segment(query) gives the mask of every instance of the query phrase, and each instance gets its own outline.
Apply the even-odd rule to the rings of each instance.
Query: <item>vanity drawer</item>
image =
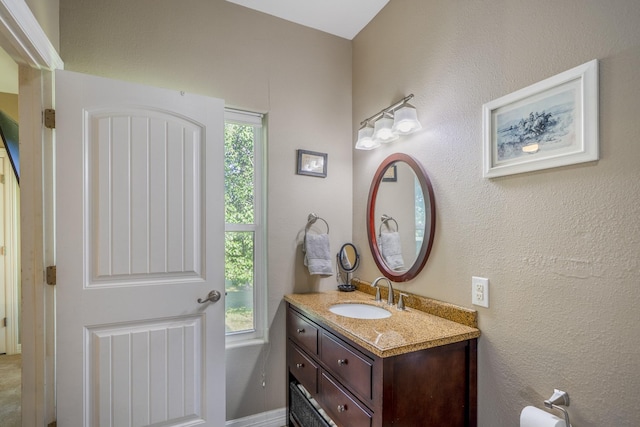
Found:
[[[342,388],[337,381],[322,371],[320,383],[320,398],[327,413],[334,421],[338,426],[351,427],[367,427],[372,425],[372,415],[347,391]]]
[[[368,399],[372,399],[372,380],[373,362],[335,337],[323,332],[321,339],[321,360],[329,369],[333,374],[340,378],[355,392]]]
[[[313,395],[316,395],[318,391],[318,366],[300,350],[300,349],[293,345],[289,345],[289,370],[304,387],[307,391]]]
[[[287,313],[287,330],[291,339],[297,344],[314,355],[318,353],[318,328],[291,309],[289,309]]]

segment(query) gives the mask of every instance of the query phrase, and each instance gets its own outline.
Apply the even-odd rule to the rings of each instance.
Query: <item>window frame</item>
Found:
[[[268,340],[266,314],[267,287],[266,246],[266,145],[265,118],[264,114],[233,109],[225,108],[224,120],[225,124],[230,123],[254,126],[254,132],[254,224],[230,224],[225,221],[225,232],[241,232],[252,231],[254,235],[253,293],[253,308],[254,330],[225,333],[226,348],[266,342]]]

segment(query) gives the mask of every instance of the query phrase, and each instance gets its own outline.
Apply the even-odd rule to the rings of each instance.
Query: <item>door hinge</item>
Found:
[[[55,110],[53,109],[45,109],[44,112],[44,124],[46,128],[51,129],[55,129]]]
[[[4,174],[0,174],[0,183],[3,184],[5,183],[5,176]]]
[[[2,322],[2,326],[5,327],[9,326],[8,325],[8,318],[4,317],[6,318],[3,318]]]
[[[57,279],[57,277],[56,266],[50,266],[46,267],[46,283],[49,285],[56,285]]]

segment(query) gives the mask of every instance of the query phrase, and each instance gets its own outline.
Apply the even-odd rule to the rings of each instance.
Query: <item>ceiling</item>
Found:
[[[351,40],[367,25],[390,0],[227,0],[227,1],[277,17],[338,36],[346,39]]]

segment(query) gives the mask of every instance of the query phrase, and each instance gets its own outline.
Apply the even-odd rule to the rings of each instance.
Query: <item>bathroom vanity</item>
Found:
[[[331,422],[340,427],[427,426],[476,426],[476,355],[478,331],[474,311],[415,296],[410,297],[413,307],[400,311],[375,302],[372,295],[362,292],[327,292],[323,293],[287,295],[287,337],[288,413],[289,425],[300,427],[332,426]],[[341,316],[330,311],[330,306],[341,303],[385,306],[392,316],[382,319],[360,319]],[[445,317],[464,321],[459,323]]]

